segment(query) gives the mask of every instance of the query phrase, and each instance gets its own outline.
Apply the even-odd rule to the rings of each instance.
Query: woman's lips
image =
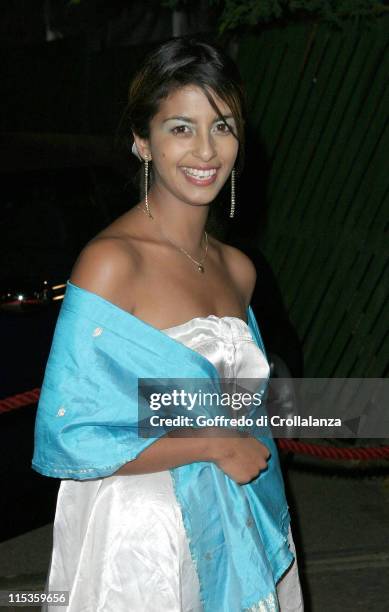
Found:
[[[215,182],[216,180],[218,169],[214,169],[216,170],[213,175],[210,176],[206,178],[201,178],[188,173],[184,168],[181,168],[181,170],[188,181],[189,182],[195,185],[200,186],[207,186]]]

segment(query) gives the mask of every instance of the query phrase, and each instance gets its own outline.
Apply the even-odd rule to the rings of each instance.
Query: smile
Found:
[[[182,167],[181,169],[188,180],[192,183],[199,185],[207,185],[212,183],[216,180],[217,169],[213,168],[208,170],[200,170],[188,167]]]

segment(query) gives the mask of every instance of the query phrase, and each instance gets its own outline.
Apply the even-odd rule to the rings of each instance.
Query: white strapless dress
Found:
[[[53,547],[45,590],[70,591],[69,606],[61,609],[70,612],[201,612],[198,578],[193,564],[179,505],[175,497],[171,474],[167,471],[138,475],[117,475],[91,480],[62,480],[58,494],[53,531]],[[214,364],[222,378],[263,378],[269,375],[269,363],[254,341],[248,325],[240,318],[211,316],[195,318],[178,326],[160,330],[203,355]],[[281,612],[302,612],[303,604],[296,557],[276,586]],[[291,531],[289,528],[289,547],[296,554]],[[42,611],[58,612],[59,607],[43,606]]]

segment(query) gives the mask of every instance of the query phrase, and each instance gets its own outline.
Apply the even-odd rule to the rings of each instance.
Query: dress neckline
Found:
[[[198,316],[191,319],[180,324],[166,328],[159,329],[163,332],[169,331],[184,327],[197,321],[203,321],[211,319],[217,321],[235,321],[239,324],[243,325],[245,328],[249,328],[249,325],[242,318],[233,316],[219,316],[212,314],[206,316]]]
[[[121,325],[121,332],[124,339],[134,341],[133,333],[142,330],[146,333],[150,340],[154,339],[161,349],[171,350],[174,345],[176,354],[181,353],[183,357],[191,356],[192,361],[202,366],[204,370],[209,372],[212,378],[219,378],[219,372],[212,362],[202,355],[163,331],[132,314],[94,292],[83,288],[73,283],[68,278],[67,282],[63,306],[70,310],[74,309],[80,315],[85,311],[89,317],[89,302],[96,303],[96,309],[98,313],[98,320],[100,324],[106,324],[110,327],[114,324]],[[251,304],[246,308],[247,325],[251,335],[266,356],[263,343]],[[79,299],[81,295],[88,296],[88,301]],[[243,319],[237,318],[245,324]]]

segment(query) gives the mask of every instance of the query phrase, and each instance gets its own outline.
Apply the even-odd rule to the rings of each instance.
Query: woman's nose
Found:
[[[199,157],[205,161],[212,159],[216,153],[214,140],[211,134],[208,133],[204,134],[199,133],[196,139],[195,154]]]

